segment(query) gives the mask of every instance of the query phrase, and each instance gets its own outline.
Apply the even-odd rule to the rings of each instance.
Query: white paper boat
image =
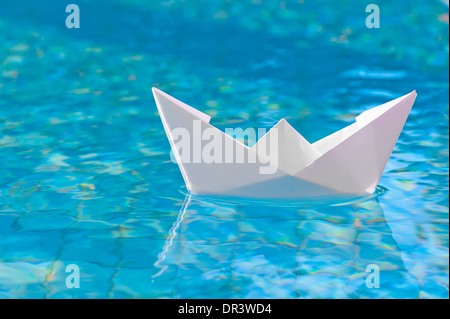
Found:
[[[356,117],[356,122],[312,144],[305,139],[283,119],[279,122],[253,146],[249,147],[209,124],[210,116],[181,102],[154,87],[153,92],[163,125],[188,190],[195,195],[215,195],[256,198],[309,198],[319,196],[333,196],[345,194],[358,196],[372,194],[375,190],[380,178],[408,116],[417,95],[415,91],[389,102],[365,111]],[[214,138],[222,142],[216,145],[222,145],[221,154],[228,154],[230,150],[234,154],[244,154],[244,162],[210,161],[197,161],[207,148],[211,149],[211,142]],[[192,145],[190,149],[182,149],[179,144],[181,133],[190,133]],[[276,149],[277,160],[270,160],[261,149],[267,149],[267,145],[272,146]],[[211,139],[201,140],[196,144],[193,137],[200,135]],[[213,153],[218,153],[216,148]]]

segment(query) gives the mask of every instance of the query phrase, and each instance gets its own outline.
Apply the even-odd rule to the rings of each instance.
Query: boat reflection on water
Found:
[[[420,295],[420,282],[403,262],[401,246],[397,242],[380,203],[380,196],[337,203],[291,203],[287,206],[252,203],[241,203],[234,201],[219,201],[187,194],[177,219],[170,230],[169,235],[154,265],[155,269],[152,278],[153,285],[166,285],[170,282],[176,282],[176,286],[171,287],[172,297],[189,298],[207,298],[211,296],[225,298],[393,298],[397,296],[416,298]],[[369,273],[365,271],[370,264],[380,269],[379,288],[369,288],[365,283]],[[380,187],[378,194],[384,191]]]

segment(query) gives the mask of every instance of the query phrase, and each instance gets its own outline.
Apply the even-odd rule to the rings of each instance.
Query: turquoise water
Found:
[[[449,298],[449,163],[448,6],[442,1],[377,1],[381,14],[381,29],[366,29],[365,4],[359,1],[166,1],[120,0],[74,1],[81,9],[81,29],[65,28],[65,4],[55,0],[42,2],[1,0],[0,13],[0,298]],[[170,161],[168,143],[151,94],[153,85],[212,116],[211,123],[222,129],[229,127],[271,127],[284,116],[311,143],[349,124],[361,111],[416,90],[419,95],[374,196],[347,201],[316,203],[276,203],[227,200],[188,195],[177,165]],[[80,288],[67,289],[65,267],[74,263],[80,268]],[[380,288],[366,287],[367,266],[373,264],[380,268]]]

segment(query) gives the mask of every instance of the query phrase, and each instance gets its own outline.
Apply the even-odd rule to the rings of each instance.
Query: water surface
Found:
[[[365,28],[365,6],[355,1],[194,1],[76,1],[81,10],[81,29],[66,29],[64,4],[55,0],[42,2],[2,0],[0,18],[0,298],[445,298],[449,297],[448,142],[448,6],[438,1],[380,1],[381,29]],[[355,201],[308,204],[241,202],[188,195],[178,167],[170,161],[169,146],[151,94],[153,85],[212,116],[211,123],[222,129],[229,127],[271,127],[284,117],[311,143],[349,124],[362,111],[415,90],[418,98],[381,179],[378,195]],[[65,266],[78,264],[81,274],[80,289],[67,289]],[[372,263],[380,267],[380,288],[370,290],[366,285],[366,267]]]

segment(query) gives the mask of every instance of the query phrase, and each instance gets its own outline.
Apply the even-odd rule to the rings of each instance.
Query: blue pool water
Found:
[[[444,1],[380,1],[381,29],[367,29],[364,1],[215,1],[73,0],[81,9],[81,29],[65,28],[65,3],[57,0],[39,1],[1,0],[0,11],[0,298],[449,298],[449,162],[448,7]],[[419,95],[374,196],[346,202],[289,203],[245,202],[188,195],[178,167],[170,161],[168,143],[151,94],[153,85],[212,116],[211,123],[222,129],[229,127],[271,127],[284,116],[311,143],[347,125],[362,111],[415,90]],[[80,267],[80,288],[67,289],[65,269],[70,263]],[[380,288],[366,287],[367,267],[375,263],[380,269]]]

